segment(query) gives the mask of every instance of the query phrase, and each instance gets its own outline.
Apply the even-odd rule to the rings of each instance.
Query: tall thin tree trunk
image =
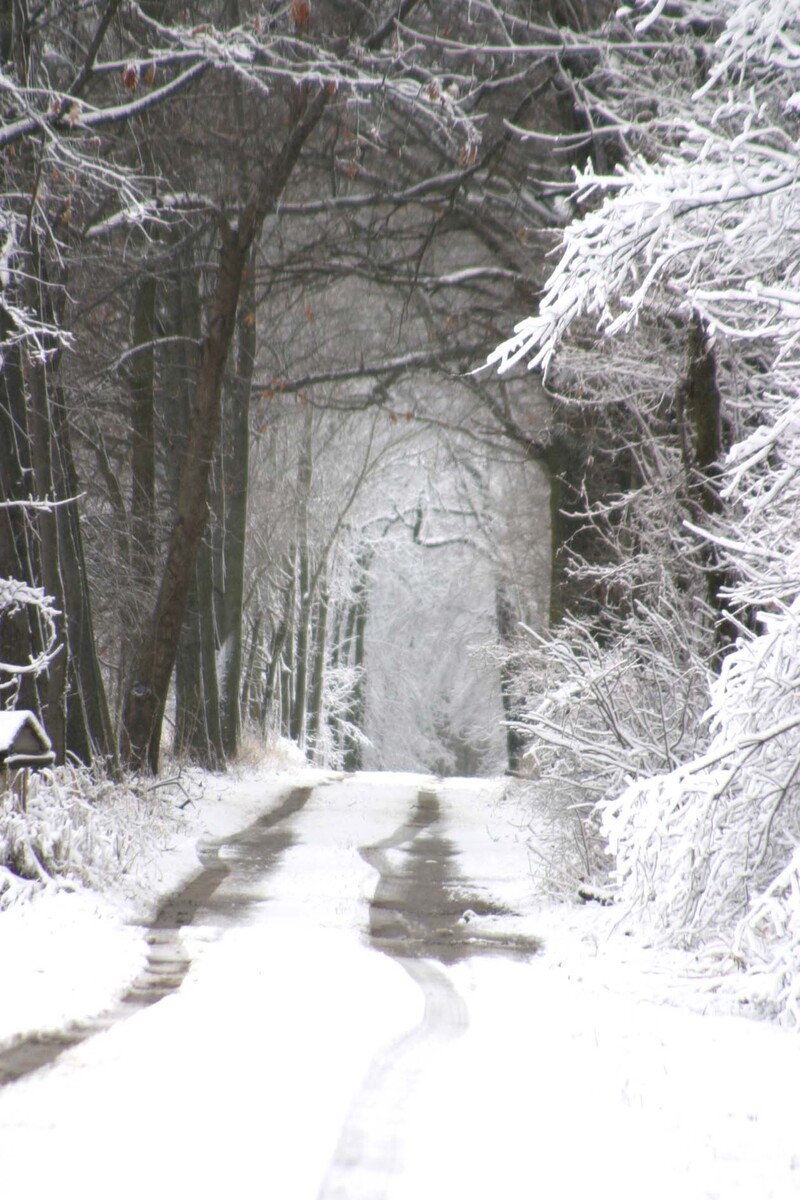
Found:
[[[250,401],[256,342],[255,255],[252,251],[244,280],[241,310],[237,325],[238,342],[235,368],[228,389],[228,409],[222,455],[223,487],[222,561],[223,585],[219,611],[220,643],[220,697],[222,716],[223,745],[228,756],[233,757],[237,753],[241,731],[240,695],[242,667],[242,637],[250,441]]]
[[[356,671],[356,678],[346,718],[354,730],[363,732],[366,715],[365,656],[369,582],[368,573],[371,556],[368,552],[358,557],[357,574],[354,587],[355,595],[349,626],[350,632],[349,660]],[[355,771],[361,768],[363,757],[362,745],[356,733],[347,730],[343,740],[344,746],[343,765],[346,770]]]
[[[294,685],[290,736],[301,748],[305,748],[311,647],[311,627],[313,603],[310,587],[311,570],[307,543],[301,547],[299,561],[299,605],[295,651]]]
[[[187,754],[211,769],[218,769],[224,761],[216,669],[216,648],[213,615],[212,556],[208,540],[204,539],[199,549],[176,664],[176,705],[175,744],[176,752]]]
[[[9,503],[11,507],[0,507],[0,575],[23,582],[33,582],[30,570],[28,543],[31,519],[20,505],[30,498],[30,447],[27,429],[27,415],[19,347],[11,342],[13,331],[3,309],[0,307],[0,342],[7,343],[0,368],[0,503]],[[12,664],[25,664],[35,657],[38,650],[37,633],[27,608],[20,608],[0,618],[0,660]],[[20,676],[12,689],[0,691],[0,708],[15,702],[15,707],[31,709],[41,715],[36,679],[32,674]],[[15,682],[0,676],[0,686]]]
[[[716,355],[713,343],[698,313],[694,313],[689,327],[686,376],[676,398],[676,405],[683,442],[682,447],[684,461],[689,478],[689,496],[704,514],[713,517],[724,511],[718,486],[723,456],[722,419],[722,397],[717,380]],[[740,629],[726,611],[725,592],[733,583],[729,570],[721,564],[718,549],[709,543],[702,550],[705,569],[706,591],[709,606],[715,615],[715,642],[717,663],[736,640]]]
[[[250,633],[247,662],[243,677],[240,702],[243,724],[245,720],[251,723],[260,721],[260,716],[258,703],[253,701],[256,667],[261,648],[263,616],[260,610],[255,615]]]
[[[320,589],[314,622],[313,651],[313,670],[309,698],[308,727],[308,742],[317,752],[320,748],[323,717],[325,670],[327,658],[327,626],[329,598],[324,582]]]
[[[131,347],[135,352],[132,359],[131,386],[132,403],[131,414],[131,532],[132,560],[136,575],[141,578],[144,593],[148,595],[155,572],[156,539],[155,534],[155,427],[154,410],[155,354],[153,344],[155,333],[156,279],[146,274],[140,282],[135,295]]]
[[[98,752],[111,766],[116,766],[116,748],[105,683],[98,656],[80,516],[79,483],[73,455],[69,417],[63,392],[59,390],[52,408],[53,424],[53,444],[56,455],[56,487],[58,494],[71,500],[57,509],[58,535],[61,559],[61,576],[64,591],[70,666],[70,684],[67,700],[67,748],[85,763]]]
[[[515,723],[519,718],[518,703],[515,694],[515,672],[507,657],[500,666],[500,687],[502,707],[506,724],[506,745],[508,769],[512,772],[519,772],[525,748],[525,741]],[[512,652],[517,630],[517,621],[513,606],[506,587],[503,583],[497,582],[495,590],[495,604],[497,627],[499,639],[506,652],[506,656]]]
[[[41,691],[43,700],[42,716],[56,756],[56,763],[63,763],[66,751],[66,694],[69,651],[66,635],[65,601],[60,568],[57,510],[41,510],[37,515],[36,525],[39,541],[39,560],[42,586],[54,600],[59,613],[59,652],[51,662]],[[41,359],[27,363],[27,390],[30,401],[32,459],[36,499],[53,501],[57,499],[54,487],[51,453],[51,438],[52,422],[46,364]]]
[[[294,682],[289,736],[303,749],[305,741],[309,670],[310,633],[313,599],[311,582],[312,578],[309,543],[309,509],[313,472],[313,410],[308,405],[305,415],[297,474],[298,610],[294,662]]]
[[[281,667],[284,649],[288,642],[292,626],[295,597],[295,584],[294,565],[291,561],[291,575],[286,572],[289,583],[284,595],[284,605],[279,622],[271,642],[269,661],[266,671],[261,710],[261,726],[262,736],[266,733],[267,727],[271,723],[280,730],[281,720],[274,721],[274,709],[281,696]]]

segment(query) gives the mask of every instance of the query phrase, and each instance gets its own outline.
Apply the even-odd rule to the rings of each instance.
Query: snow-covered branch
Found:
[[[796,290],[771,286],[766,281],[798,272],[786,233],[800,214],[800,180],[796,158],[784,146],[776,146],[771,127],[726,135],[697,125],[683,143],[680,152],[655,165],[640,158],[611,176],[598,177],[590,166],[577,174],[576,198],[587,204],[596,192],[607,193],[602,205],[571,224],[564,232],[562,258],[546,283],[538,314],[516,325],[515,335],[496,348],[486,361],[504,372],[522,359],[545,372],[573,324],[585,316],[594,317],[598,328],[609,338],[636,325],[646,305],[660,300],[659,289],[668,289],[672,305],[700,312],[713,327],[716,323],[739,336],[763,336],[765,323],[793,338],[800,328]],[[751,278],[743,288],[740,248],[758,230],[758,262],[763,279]],[[718,287],[720,280],[731,280],[730,289]]]
[[[31,586],[18,580],[0,577],[0,622],[11,617],[21,610],[28,608],[35,610],[42,624],[44,649],[27,663],[10,663],[0,662],[0,675],[10,676],[13,680],[25,675],[39,675],[45,670],[58,652],[55,620],[59,611],[54,607],[53,598],[47,595],[43,589]]]

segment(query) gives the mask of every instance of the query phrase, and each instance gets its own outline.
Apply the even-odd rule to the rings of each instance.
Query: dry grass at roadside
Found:
[[[183,824],[183,807],[200,784],[183,772],[165,781],[130,777],[120,781],[87,767],[69,765],[41,772],[31,780],[26,810],[22,811],[12,794],[0,796],[0,909],[28,899],[44,887],[74,890],[80,886],[102,891],[117,887],[133,892],[144,864],[158,853]]]

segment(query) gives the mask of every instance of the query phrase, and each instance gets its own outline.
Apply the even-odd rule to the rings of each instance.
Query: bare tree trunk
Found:
[[[283,645],[283,650],[278,663],[277,695],[279,700],[279,728],[282,735],[291,739],[293,723],[294,681],[296,662],[296,624],[297,610],[296,587],[292,591],[293,605],[289,612],[289,623]]]
[[[241,732],[240,696],[242,668],[242,637],[250,441],[250,396],[255,359],[256,337],[255,256],[252,252],[244,281],[242,310],[237,325],[238,343],[235,369],[229,382],[227,419],[225,423],[222,460],[223,482],[222,560],[223,586],[219,609],[220,651],[220,695],[223,741],[226,756],[234,757],[238,750]]]
[[[283,611],[271,643],[269,662],[267,667],[261,707],[261,724],[262,736],[266,733],[267,727],[273,714],[275,703],[280,697],[281,689],[281,666],[285,647],[289,639],[293,621],[293,614],[295,599],[295,585],[294,564],[290,561],[291,575],[287,574],[289,582],[286,592]]]
[[[155,535],[155,433],[154,408],[155,356],[153,342],[155,334],[156,279],[146,274],[139,283],[134,303],[132,338],[133,360],[131,383],[132,402],[131,423],[131,555],[135,573],[141,579],[146,595],[155,573],[156,540]]]
[[[358,573],[354,587],[355,595],[349,626],[351,631],[350,638],[349,658],[357,673],[356,680],[347,715],[348,723],[356,730],[363,730],[366,716],[365,671],[365,642],[368,611],[368,570],[371,556],[367,553],[359,556],[357,567]],[[363,757],[363,748],[356,734],[348,730],[345,735],[343,763],[345,770],[354,771],[361,769]]]
[[[313,472],[313,410],[307,406],[303,427],[303,437],[297,471],[297,529],[298,551],[297,567],[298,577],[298,614],[295,645],[292,709],[289,736],[303,749],[305,743],[308,688],[311,620],[313,603],[312,586],[312,572],[309,547],[309,509]]]
[[[59,651],[50,664],[41,691],[43,701],[42,710],[43,721],[51,740],[57,763],[63,763],[66,752],[66,695],[69,652],[66,634],[66,606],[60,568],[57,509],[48,512],[43,510],[37,514],[36,526],[39,542],[40,583],[52,598],[61,615],[59,621]],[[37,500],[58,500],[54,487],[51,448],[52,421],[46,363],[40,360],[27,363],[27,391],[30,403],[30,425],[34,489]]]
[[[224,762],[216,668],[216,644],[213,614],[212,554],[206,538],[199,547],[176,664],[175,745],[177,753],[186,753],[210,769],[218,769]]]
[[[299,572],[299,606],[295,652],[294,681],[290,735],[301,749],[305,749],[309,675],[309,662],[311,650],[311,625],[313,602],[310,587],[311,572],[307,541],[301,546],[298,568]]]
[[[256,722],[260,720],[260,714],[258,704],[253,700],[256,666],[262,642],[262,631],[263,617],[260,609],[253,620],[250,634],[246,668],[244,672],[242,684],[240,707],[243,722]]]
[[[79,484],[74,461],[69,418],[63,394],[59,392],[52,407],[53,425],[53,444],[56,455],[56,489],[58,494],[73,501],[57,508],[58,532],[69,651],[70,683],[67,700],[67,748],[85,763],[97,753],[115,768],[117,762],[115,741],[105,683],[98,658],[80,518]]]
[[[689,329],[686,376],[676,398],[683,457],[689,479],[689,497],[705,515],[712,516],[721,514],[723,507],[718,486],[724,449],[722,431],[722,397],[717,380],[715,348],[699,315],[694,313]],[[725,591],[733,582],[727,569],[720,565],[718,552],[713,545],[703,547],[707,599],[715,618],[715,641],[717,661],[736,640],[739,629],[726,610]]]
[[[525,748],[525,741],[515,722],[519,719],[518,702],[515,692],[515,675],[513,664],[506,659],[500,666],[500,687],[502,707],[506,724],[506,742],[508,770],[515,773],[520,769]],[[506,650],[507,656],[512,650],[516,634],[517,618],[505,584],[497,583],[495,591],[495,605],[498,635],[501,643]]]
[[[12,507],[0,508],[0,575],[26,583],[32,579],[28,549],[29,519],[20,504],[30,498],[30,447],[27,429],[27,417],[19,347],[10,343],[5,350],[0,368],[0,503],[10,503]],[[5,615],[0,622],[0,661],[24,664],[34,657],[38,650],[36,632],[27,609],[21,608]],[[15,706],[41,712],[35,677],[29,674],[20,677]],[[0,306],[0,342],[10,341],[13,332],[4,311]],[[5,707],[8,699],[14,697],[0,691],[0,706]],[[0,683],[8,682],[0,677]]]
[[[314,623],[313,652],[313,669],[309,699],[309,708],[307,728],[307,739],[312,748],[319,749],[322,728],[325,673],[327,654],[327,625],[329,602],[327,588],[323,582],[319,596]]]

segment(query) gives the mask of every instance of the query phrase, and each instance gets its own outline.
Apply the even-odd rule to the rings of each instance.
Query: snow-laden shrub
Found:
[[[744,638],[726,660],[712,687],[708,723],[713,737],[707,751],[669,773],[633,783],[620,798],[604,806],[604,822],[619,857],[619,871],[633,897],[646,899],[652,894],[666,924],[677,921],[689,928],[728,924],[743,913],[752,896],[763,889],[800,841],[800,601],[782,615],[762,615],[764,630],[759,636]],[[721,851],[727,864],[726,879],[717,881],[712,861]],[[624,828],[637,829],[635,850],[629,834],[620,835]]]
[[[517,650],[516,674],[527,696],[518,726],[529,741],[525,773],[536,779],[536,810],[572,830],[571,864],[579,864],[585,879],[609,864],[596,819],[596,805],[616,798],[634,776],[663,773],[697,750],[702,734],[700,718],[708,702],[708,672],[702,656],[703,632],[689,618],[690,597],[679,637],[671,619],[638,601],[625,618],[599,632],[584,622],[568,618],[549,636],[530,634],[530,642]]]
[[[268,769],[272,771],[281,771],[302,768],[308,763],[302,750],[290,739],[271,731],[265,736],[252,725],[244,725],[240,745],[235,761],[237,767]]]
[[[737,955],[746,945],[758,959],[774,962],[782,980],[786,971],[796,974],[780,984],[788,997],[800,989],[797,936],[800,925],[800,895],[791,882],[800,843],[800,602],[778,613],[760,613],[761,633],[742,637],[713,684],[707,722],[712,739],[706,751],[671,771],[632,782],[619,797],[601,803],[602,829],[616,858],[616,874],[627,903],[650,911],[657,925],[686,943],[700,943],[717,934],[736,935]]]
[[[354,748],[367,749],[370,744],[356,720],[360,703],[359,699],[365,685],[365,673],[362,667],[344,663],[327,666],[323,688],[322,718],[308,748],[313,762],[317,765],[339,770],[344,765],[348,752]]]
[[[86,768],[67,766],[41,772],[32,779],[25,812],[19,809],[13,796],[0,794],[0,910],[28,897],[43,887],[74,888],[84,886],[99,890],[114,886],[135,887],[135,878],[148,867],[148,860],[180,824],[180,811],[167,802],[162,791],[135,781],[117,782]]]
[[[776,1016],[786,1026],[800,1029],[800,847],[794,851],[788,864],[753,903],[750,911],[737,927],[733,948],[736,962],[747,970],[746,982],[738,988],[741,998],[768,1014]]]
[[[591,886],[598,896],[604,893],[600,884],[609,866],[602,844],[583,804],[577,802],[568,779],[540,778],[510,781],[504,799],[504,818],[519,828],[526,841],[530,880],[536,895],[559,901],[573,899],[585,887]],[[516,813],[509,813],[510,804],[515,807]]]

